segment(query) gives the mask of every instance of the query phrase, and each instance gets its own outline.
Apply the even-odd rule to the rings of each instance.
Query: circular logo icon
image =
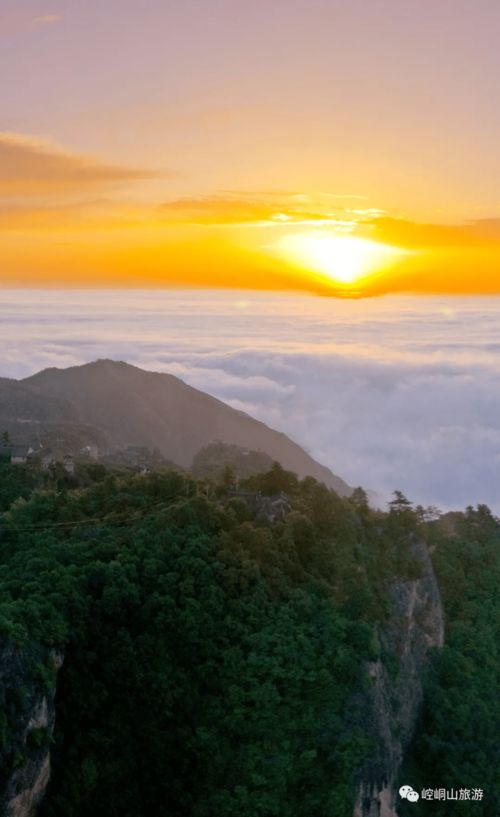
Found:
[[[417,792],[413,790],[411,786],[407,785],[400,786],[399,792],[400,796],[404,799],[406,799],[411,802],[416,802],[419,800],[419,796]]]

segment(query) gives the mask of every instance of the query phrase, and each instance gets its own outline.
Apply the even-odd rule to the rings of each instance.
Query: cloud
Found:
[[[197,197],[175,199],[163,203],[160,209],[168,218],[189,223],[211,225],[236,225],[240,224],[271,225],[303,225],[314,224],[347,225],[352,226],[356,219],[352,216],[340,220],[339,214],[348,212],[337,208],[333,211],[330,202],[327,207],[321,207],[325,196],[315,196],[313,200],[308,195],[277,192],[247,192],[216,194]]]
[[[116,183],[154,177],[154,173],[148,170],[119,166],[105,163],[93,158],[71,153],[52,143],[18,134],[0,131],[0,195],[33,195],[61,191],[69,191],[104,186]]]
[[[411,249],[442,249],[468,247],[473,248],[500,245],[500,219],[492,218],[473,221],[461,224],[420,223],[388,216],[384,210],[376,207],[353,207],[338,203],[332,204],[332,200],[348,198],[330,193],[322,193],[312,196],[304,193],[249,191],[234,192],[227,191],[210,195],[174,199],[163,203],[159,209],[169,220],[212,226],[216,225],[297,226],[331,227],[338,232],[354,232],[360,236]]]
[[[0,346],[2,350],[1,376],[22,377],[49,365],[67,366],[102,357],[122,359],[151,370],[168,372],[285,432],[351,484],[362,484],[386,496],[397,487],[415,501],[448,509],[484,502],[500,513],[498,490],[500,479],[500,385],[498,377],[500,298],[425,298],[397,297],[358,302],[246,292],[243,310],[236,294],[207,291],[19,292],[0,290]]]
[[[62,20],[62,16],[57,14],[48,14],[46,15],[38,16],[32,19],[35,25],[40,25],[42,26],[54,24]]]
[[[235,224],[247,222],[258,222],[269,217],[272,207],[259,199],[215,196],[193,198],[182,198],[169,201],[161,205],[161,211],[174,220],[202,224]]]
[[[151,214],[151,209],[104,198],[89,198],[88,200],[74,201],[56,204],[47,203],[32,199],[26,204],[21,204],[15,199],[0,204],[0,229],[4,234],[9,231],[58,233],[67,231],[80,232],[91,230],[100,230],[127,229],[140,226]]]
[[[0,209],[0,226],[4,231],[37,232],[37,239],[20,247],[16,238],[3,237],[4,282],[80,280],[111,284],[190,285],[311,291],[328,296],[355,299],[400,292],[427,293],[500,293],[500,219],[485,219],[461,225],[423,224],[388,217],[383,211],[372,206],[354,207],[335,202],[334,194],[278,191],[223,191],[209,195],[179,197],[159,204],[115,197],[115,207],[90,206],[100,197],[111,194],[116,186],[160,176],[153,171],[110,164],[88,156],[71,153],[57,145],[16,134],[0,133],[0,196],[5,197]],[[328,274],[314,252],[280,252],[280,240],[311,230],[322,235],[364,237],[405,251],[373,255],[373,271],[347,286]],[[104,234],[122,226],[123,241],[96,241],[92,231]],[[53,237],[56,232],[75,232],[75,244],[57,245]],[[84,249],[80,240],[86,229],[88,234]]]
[[[398,244],[411,248],[428,247],[439,248],[500,244],[500,219],[482,219],[456,225],[421,223],[381,216],[374,219],[367,219],[359,227],[369,231],[371,237],[385,242]]]
[[[0,13],[0,35],[8,36],[48,27],[58,23],[62,20],[62,16],[58,14],[45,14],[37,16],[33,16],[25,13],[15,12]]]

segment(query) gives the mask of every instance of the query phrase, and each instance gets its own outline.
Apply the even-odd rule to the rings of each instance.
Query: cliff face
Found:
[[[43,797],[50,775],[50,757],[49,748],[54,726],[55,716],[54,696],[56,675],[63,661],[61,654],[39,647],[19,648],[11,640],[0,642],[0,714],[1,733],[0,754],[0,813],[5,817],[31,817]]]
[[[374,748],[358,774],[357,794],[353,817],[398,817],[398,802],[397,781],[402,759],[412,739],[423,697],[422,681],[431,648],[442,646],[444,638],[444,622],[439,591],[426,546],[422,542],[414,541],[408,546],[421,567],[419,579],[394,581],[387,589],[389,612],[385,625],[378,630],[381,659],[368,664],[367,669],[371,682],[367,690],[354,703],[353,709],[360,713],[365,731],[367,726]],[[62,663],[62,655],[41,647],[17,648],[11,640],[0,641],[0,814],[4,817],[33,817],[44,795],[50,776],[50,743],[54,728],[55,712],[54,700],[57,673]]]
[[[411,741],[423,698],[422,678],[431,648],[442,646],[444,641],[444,619],[439,590],[427,549],[423,543],[416,541],[410,544],[412,555],[420,561],[422,576],[416,580],[394,582],[388,591],[390,610],[388,621],[378,632],[382,655],[389,656],[389,660],[372,662],[367,667],[372,684],[362,708],[367,716],[371,737],[376,747],[360,772],[357,798],[353,817],[397,817],[398,796],[396,781],[403,756]]]

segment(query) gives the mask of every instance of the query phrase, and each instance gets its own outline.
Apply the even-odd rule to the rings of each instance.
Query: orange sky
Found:
[[[0,16],[0,81],[3,105],[0,139],[0,286],[201,286],[307,290],[322,294],[355,297],[393,292],[448,293],[499,293],[500,287],[500,179],[496,156],[500,133],[500,115],[492,100],[500,65],[496,34],[500,29],[500,8],[487,0],[443,2],[424,10],[422,2],[313,0],[273,0],[272,19],[267,1],[216,0],[206,6],[187,0],[182,5],[149,0],[140,8],[130,0],[77,4],[56,0],[48,9],[40,0],[6,1]]]
[[[10,152],[10,171],[1,179],[0,236],[3,284],[9,286],[213,286],[273,289],[301,289],[330,295],[354,296],[406,291],[422,292],[487,293],[500,291],[500,220],[484,219],[455,224],[433,224],[401,219],[375,207],[360,195],[296,192],[221,192],[206,196],[180,197],[159,202],[133,200],[132,188],[148,181],[153,172],[114,166],[9,134],[0,136],[0,152]],[[287,241],[298,238],[321,239],[335,237],[348,241],[355,237],[403,251],[377,262],[374,269],[347,285],[317,269],[314,257],[280,251]]]

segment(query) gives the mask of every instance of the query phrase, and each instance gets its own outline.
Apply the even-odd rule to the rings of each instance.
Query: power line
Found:
[[[45,530],[62,530],[90,526],[101,523],[112,524],[127,524],[135,521],[148,515],[160,506],[175,499],[184,494],[185,496],[185,489],[172,496],[137,511],[134,516],[130,516],[123,518],[114,518],[109,515],[102,517],[96,517],[89,519],[77,520],[47,524],[35,525],[29,525],[20,527],[14,526],[10,528],[0,528],[0,534],[13,534],[35,532]]]

